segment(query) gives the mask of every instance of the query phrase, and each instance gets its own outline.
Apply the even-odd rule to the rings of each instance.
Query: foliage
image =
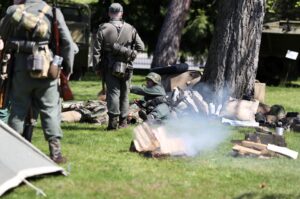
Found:
[[[154,159],[145,157],[128,151],[132,137],[133,126],[126,129],[110,133],[105,130],[105,126],[90,124],[77,124],[71,123],[62,125],[64,136],[62,142],[63,152],[68,158],[68,163],[62,166],[71,173],[67,177],[51,175],[46,177],[37,177],[29,180],[36,186],[42,189],[50,199],[66,199],[115,198],[183,198],[212,199],[219,198],[230,199],[234,198],[239,199],[278,198],[287,199],[300,197],[299,185],[300,169],[300,159],[292,160],[285,157],[266,159],[260,159],[252,157],[244,158],[235,158],[230,155],[232,144],[231,139],[243,139],[245,133],[252,132],[254,129],[232,128],[230,136],[215,150],[204,152],[195,157]],[[287,100],[292,97],[295,101],[300,98],[299,88],[267,87],[267,104],[283,104],[290,111],[300,111],[299,103]],[[86,77],[85,81],[77,82],[70,82],[77,100],[95,99],[101,82],[95,77],[91,75]],[[5,194],[2,198],[7,199],[20,198],[25,199],[38,198],[34,190],[25,184]],[[48,155],[48,147],[43,137],[40,123],[34,132],[33,144]],[[289,148],[300,152],[300,133],[287,132],[286,137]],[[135,76],[133,84],[141,84],[144,78],[143,76]],[[195,127],[195,131],[201,131],[201,128]]]
[[[267,0],[267,12],[266,19],[267,21],[272,20],[290,19],[291,20],[299,20],[300,18],[299,12],[300,6],[300,1],[298,0]]]

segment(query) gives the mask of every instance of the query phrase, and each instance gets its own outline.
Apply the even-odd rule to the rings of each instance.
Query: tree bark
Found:
[[[160,33],[158,39],[151,66],[151,68],[164,66],[168,66],[170,64],[175,64],[177,60],[177,54],[179,50],[182,32],[190,6],[191,0],[172,0],[169,5],[167,13]]]
[[[218,10],[217,22],[215,27],[215,31],[210,48],[206,65],[203,76],[200,81],[196,86],[207,99],[214,102],[225,99],[229,96],[240,98],[244,95],[252,94],[257,70],[259,50],[261,38],[265,6],[265,0],[220,0]]]

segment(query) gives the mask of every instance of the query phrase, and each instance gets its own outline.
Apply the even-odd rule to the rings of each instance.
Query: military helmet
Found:
[[[152,72],[150,72],[146,77],[146,79],[150,79],[151,80],[155,83],[157,84],[161,84],[161,76],[159,74]]]

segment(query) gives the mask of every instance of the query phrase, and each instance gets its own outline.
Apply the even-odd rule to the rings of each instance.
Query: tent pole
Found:
[[[31,183],[25,179],[24,178],[23,182],[30,187],[35,190],[37,195],[41,195],[45,197],[46,197],[46,195],[43,191],[43,190],[35,186]]]

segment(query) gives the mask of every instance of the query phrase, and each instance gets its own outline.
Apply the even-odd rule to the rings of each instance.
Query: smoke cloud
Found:
[[[195,156],[202,152],[209,150],[213,150],[228,137],[230,133],[229,129],[225,126],[221,124],[220,118],[195,115],[189,115],[179,118],[181,119],[174,119],[167,121],[164,126],[167,132],[167,136],[179,138],[182,140],[186,148],[187,154],[189,156]]]

